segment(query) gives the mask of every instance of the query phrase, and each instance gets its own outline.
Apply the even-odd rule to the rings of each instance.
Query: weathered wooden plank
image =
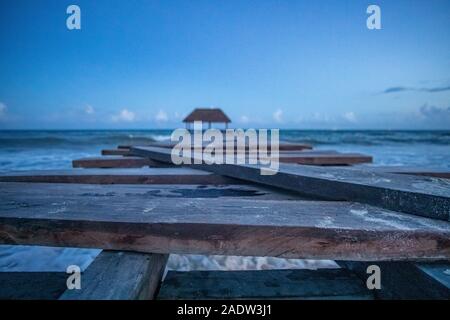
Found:
[[[318,197],[329,200],[340,200],[355,201],[369,204],[392,210],[444,220],[450,220],[450,182],[442,179],[435,179],[428,177],[402,175],[371,171],[364,168],[327,168],[287,164],[280,164],[278,172],[274,175],[261,175],[261,165],[239,165],[233,164],[213,165],[202,164],[198,165],[191,165],[195,168],[201,169],[219,174],[290,190],[306,195]],[[172,163],[170,151],[164,148],[142,147],[136,147],[131,149],[138,154],[161,162]]]
[[[367,267],[371,265],[376,265],[380,268],[381,278],[381,290],[375,290],[374,292],[377,298],[382,299],[446,299],[450,299],[450,266],[449,262],[424,263],[396,262],[338,262],[341,266],[347,268],[356,274],[364,281],[368,279]]]
[[[281,142],[278,147],[279,151],[295,151],[310,150],[314,148],[309,144],[295,143]],[[145,145],[147,147],[156,147],[167,148],[172,149],[178,142],[165,141],[167,142],[156,142]],[[242,147],[238,148],[237,143],[235,143],[234,150],[241,150],[246,149],[248,152],[249,148],[248,144]],[[200,147],[193,146],[193,149],[197,150],[201,150],[205,148],[209,143],[202,143],[202,146]],[[133,145],[119,145],[118,148],[121,149],[129,149],[133,147]],[[268,150],[271,150],[270,142],[267,146]],[[224,150],[225,148],[225,141],[224,143]]]
[[[131,155],[129,149],[123,149],[117,148],[119,149],[105,149],[101,151],[101,154],[104,156],[127,156]]]
[[[342,269],[321,269],[317,270],[269,270],[247,271],[199,271],[181,272],[169,271],[161,287],[157,300],[173,299],[180,299],[365,299],[373,299],[373,294],[366,288],[365,283],[348,270]]]
[[[168,166],[147,158],[131,156],[127,157],[119,156],[105,156],[101,157],[97,157],[77,159],[72,161],[73,168],[140,168],[149,166],[154,167]]]
[[[159,287],[166,265],[168,255],[158,254],[146,254],[131,252],[120,252],[102,251],[100,254],[84,272],[81,277],[81,289],[77,290],[67,290],[61,295],[60,300],[143,300],[153,299]]]
[[[0,272],[0,300],[55,300],[67,289],[66,282],[68,275],[63,272]]]
[[[450,258],[450,224],[447,222],[402,214],[361,204],[340,202],[301,201],[246,199],[233,197],[203,198],[182,192],[176,196],[159,188],[155,193],[150,190],[151,186],[99,185],[76,185],[0,183],[0,243],[76,247],[85,247],[158,253],[181,253],[268,256],[295,258],[333,259],[362,261],[383,260],[433,260]]]
[[[204,171],[186,168],[176,167],[172,168],[143,168],[135,169],[131,168],[127,169],[83,169],[61,170],[18,171],[0,174],[0,181],[7,182],[31,182],[54,183],[76,183],[99,184],[206,184],[210,185],[223,184],[239,184],[244,183],[240,180],[214,174]]]

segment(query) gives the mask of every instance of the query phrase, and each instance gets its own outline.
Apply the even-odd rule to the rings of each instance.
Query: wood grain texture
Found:
[[[99,255],[85,271],[81,276],[81,290],[67,290],[61,295],[60,300],[144,300],[153,299],[159,287],[165,268],[168,257],[168,255],[154,254],[144,254],[132,252],[118,252],[102,251]]]
[[[147,158],[131,156],[127,157],[119,156],[104,156],[102,157],[97,157],[77,159],[72,161],[72,166],[75,168],[132,168],[153,167],[168,166]]]
[[[19,171],[4,173],[0,174],[0,181],[7,182],[32,182],[55,183],[74,183],[97,184],[195,184],[193,185],[202,184],[214,185],[221,184],[243,184],[241,180],[235,179],[214,174],[204,171],[186,168],[177,167],[175,168],[142,168],[136,169],[132,168],[124,169],[88,169],[54,170]]]
[[[342,269],[320,269],[318,270],[269,270],[247,271],[197,271],[181,272],[169,271],[161,287],[157,300],[163,300],[170,299],[174,300],[181,299],[365,299],[373,299],[373,294],[366,288],[365,283],[348,270]]]
[[[350,270],[360,277],[365,282],[369,276],[366,271],[368,266],[375,264],[380,267],[381,277],[381,290],[375,290],[375,294],[378,299],[384,299],[388,300],[395,299],[415,299],[426,300],[424,299],[434,300],[438,299],[442,300],[446,300],[450,299],[450,263],[447,261],[431,263],[393,262],[351,262],[339,262],[339,265]]]
[[[213,165],[201,164],[190,166],[192,167],[248,181],[255,182],[298,192],[305,195],[319,197],[328,200],[344,200],[365,203],[392,210],[449,221],[450,217],[450,181],[428,177],[412,176],[371,171],[364,168],[328,168],[287,164],[280,164],[278,172],[274,175],[261,175],[261,165],[241,165],[233,164]],[[136,147],[131,149],[138,154],[161,162],[172,163],[170,152],[165,148],[142,147]]]
[[[227,198],[221,189],[219,197],[201,198],[194,194],[177,189],[177,195],[160,188],[153,193],[148,186],[127,186],[0,183],[0,242],[4,244],[17,244],[96,248],[157,253],[180,253],[267,256],[295,258],[330,259],[363,261],[382,260],[433,260],[450,258],[450,224],[447,222],[413,216],[355,203],[313,201],[245,199],[236,197],[232,191]]]

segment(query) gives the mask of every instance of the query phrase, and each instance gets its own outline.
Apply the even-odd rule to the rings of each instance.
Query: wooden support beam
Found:
[[[119,149],[105,149],[101,151],[102,156],[131,156],[129,149],[123,149],[117,148]]]
[[[168,257],[168,255],[156,254],[146,254],[131,252],[117,252],[103,251],[81,275],[81,289],[66,290],[61,296],[59,300],[144,300],[153,299],[159,288]]]
[[[321,269],[317,270],[269,270],[247,271],[197,271],[181,272],[169,271],[162,285],[157,300],[194,299],[283,299],[364,299],[362,300],[373,299],[373,293],[366,288],[365,283],[352,273],[344,269]]]
[[[72,161],[73,168],[132,168],[153,167],[168,166],[147,158],[131,156],[127,157],[119,156],[104,156],[102,157],[97,157],[77,159]]]
[[[25,182],[58,183],[74,183],[97,184],[190,184],[194,185],[203,184],[211,185],[224,184],[243,184],[241,180],[226,177],[214,174],[204,171],[187,168],[175,167],[173,168],[146,168],[132,169],[87,169],[55,170],[21,171],[3,173],[0,177],[0,181],[7,182]]]
[[[398,262],[339,262],[339,265],[350,270],[360,277],[365,282],[369,276],[366,271],[368,266],[372,265],[376,265],[380,267],[381,290],[374,290],[376,297],[380,299],[434,299],[442,299],[446,300],[450,299],[450,262],[422,263]]]
[[[189,193],[176,195],[158,187],[157,192],[151,192],[150,186],[67,185],[47,184],[0,183],[0,244],[14,244],[98,248],[156,253],[171,253],[268,256],[292,258],[330,259],[364,261],[383,260],[433,260],[450,258],[450,224],[446,222],[408,215],[356,203],[311,201],[243,199],[231,196],[215,198],[199,198]]]
[[[272,175],[261,175],[261,165],[242,165],[232,164],[214,165],[200,164],[193,167],[218,174],[277,187],[328,200],[343,200],[361,202],[391,210],[450,221],[450,182],[426,177],[402,175],[371,171],[364,168],[327,168],[286,164],[281,164],[276,174]],[[161,162],[172,163],[170,151],[164,148],[142,147],[131,148],[135,153]]]

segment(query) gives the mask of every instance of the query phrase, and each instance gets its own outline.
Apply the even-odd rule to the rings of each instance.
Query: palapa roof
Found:
[[[215,122],[226,123],[230,123],[231,121],[228,117],[221,109],[217,108],[197,108],[191,112],[183,121],[184,122],[190,122],[199,121],[217,123]]]

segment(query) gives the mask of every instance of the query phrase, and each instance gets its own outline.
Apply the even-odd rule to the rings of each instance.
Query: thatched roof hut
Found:
[[[188,125],[194,121],[198,121],[207,122],[211,128],[211,123],[224,123],[227,128],[231,121],[229,117],[219,108],[197,108],[191,112],[191,113],[182,121]]]

